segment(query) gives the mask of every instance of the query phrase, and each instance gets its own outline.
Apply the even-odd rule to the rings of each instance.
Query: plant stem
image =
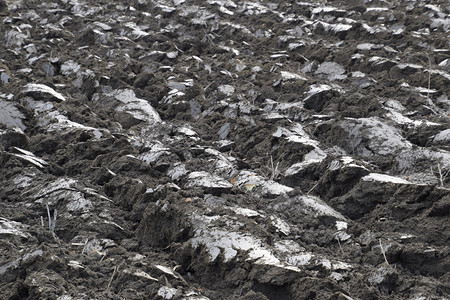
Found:
[[[380,237],[379,242],[381,250],[382,253],[385,261],[390,268],[390,265],[386,257],[385,252],[382,245],[381,239]]]

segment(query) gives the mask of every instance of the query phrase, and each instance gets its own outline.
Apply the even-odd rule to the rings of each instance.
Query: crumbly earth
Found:
[[[367,0],[336,1],[146,0],[125,1],[33,0],[0,0],[0,281],[1,299],[48,299],[67,300],[98,299],[406,299],[450,299],[450,156],[450,6],[447,1]]]

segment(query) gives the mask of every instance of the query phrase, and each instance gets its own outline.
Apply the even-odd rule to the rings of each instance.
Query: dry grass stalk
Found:
[[[379,242],[381,250],[382,253],[385,261],[388,266],[391,267],[389,263],[385,254],[385,253],[384,249],[382,245],[381,239],[380,237]]]

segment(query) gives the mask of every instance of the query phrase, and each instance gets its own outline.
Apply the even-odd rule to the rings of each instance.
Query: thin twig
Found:
[[[114,269],[113,273],[109,281],[106,291],[109,291],[110,287],[111,284],[114,276],[118,268],[118,266],[115,266]]]
[[[271,175],[270,180],[275,180],[278,175],[278,169],[279,163],[278,161],[275,167],[274,164],[272,155],[270,155],[271,171],[272,174]]]
[[[437,165],[438,169],[440,182],[440,186],[442,187],[444,186],[444,182],[446,178],[450,172],[450,170],[447,170],[447,171],[443,173],[439,162]]]
[[[319,183],[319,181],[317,181],[317,183],[305,194],[308,195],[316,188]]]
[[[438,170],[439,174],[441,187],[443,187],[443,182],[442,173],[440,165],[440,163],[438,163],[437,166],[438,166]]]
[[[54,232],[56,227],[57,213],[57,211],[58,210],[54,209],[54,216],[51,228],[51,231]]]
[[[273,172],[274,168],[273,159],[272,155],[270,155],[270,159],[272,172],[272,176],[273,176]]]
[[[443,175],[443,183],[445,181],[446,177],[450,174],[450,170],[447,170]]]
[[[81,252],[83,255],[85,253],[86,249],[89,239],[86,239],[84,246]]]
[[[52,223],[51,219],[51,216],[48,204],[46,202],[46,206],[48,215],[49,229],[51,232],[51,221]]]
[[[342,247],[340,242],[339,237],[336,237],[338,243],[341,251],[344,256],[345,254]]]
[[[381,239],[380,237],[379,242],[381,250],[382,253],[385,261],[389,267],[391,267],[386,257],[384,249],[382,245]]]
[[[100,261],[101,263],[106,256],[108,254],[105,252],[103,256],[101,257]]]

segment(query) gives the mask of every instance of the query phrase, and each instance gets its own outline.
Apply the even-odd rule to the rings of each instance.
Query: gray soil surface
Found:
[[[54,1],[0,0],[0,299],[44,299],[67,300],[102,299],[218,299],[265,300],[328,299],[332,300],[381,299],[437,300],[450,299],[450,45],[450,4],[446,1],[406,1],[265,1],[218,0]]]

